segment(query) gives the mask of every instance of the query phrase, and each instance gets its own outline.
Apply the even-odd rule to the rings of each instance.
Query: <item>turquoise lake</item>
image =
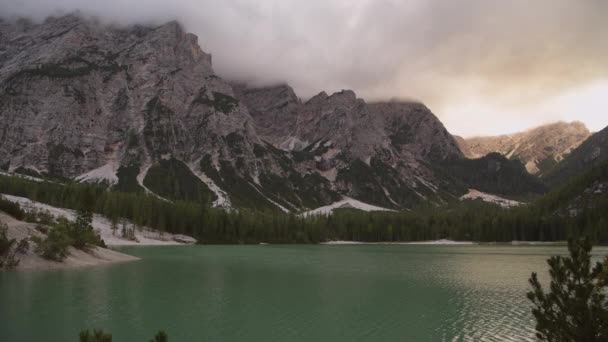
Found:
[[[112,333],[114,341],[147,341],[159,330],[167,331],[170,341],[534,341],[534,324],[526,294],[530,272],[538,271],[546,283],[546,260],[549,256],[566,253],[566,247],[363,245],[321,246],[283,245],[244,246],[132,247],[119,250],[143,258],[136,262],[72,270],[0,273],[0,327],[4,341],[78,341],[79,330],[98,327]],[[608,254],[608,248],[595,248],[595,254]]]

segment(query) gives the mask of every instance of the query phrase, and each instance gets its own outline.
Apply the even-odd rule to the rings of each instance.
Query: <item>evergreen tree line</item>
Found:
[[[556,241],[584,235],[597,242],[608,242],[608,198],[606,194],[585,199],[574,197],[597,179],[608,179],[608,163],[560,190],[545,196],[531,205],[508,209],[479,201],[454,202],[442,207],[425,206],[393,213],[383,212],[368,213],[355,210],[342,209],[335,211],[333,215],[308,217],[269,210],[265,211],[242,209],[229,211],[207,207],[200,203],[183,201],[168,202],[144,193],[128,193],[108,191],[106,186],[92,184],[40,182],[14,177],[0,176],[0,193],[25,197],[54,206],[80,210],[86,209],[107,216],[113,223],[126,219],[135,224],[173,233],[190,235],[203,243],[315,243],[334,240],[376,241],[414,241],[439,239],[470,240],[483,242],[534,241]],[[572,215],[572,209],[568,210],[569,201],[579,206]]]

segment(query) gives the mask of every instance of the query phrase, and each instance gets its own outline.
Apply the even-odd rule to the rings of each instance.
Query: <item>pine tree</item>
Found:
[[[122,223],[121,236],[124,238],[128,238],[128,230],[126,220],[123,220]]]
[[[118,229],[118,224],[117,219],[116,217],[112,217],[111,222],[111,228],[113,236],[115,236]]]
[[[129,230],[128,239],[131,240],[136,241],[135,229],[136,228],[132,225],[130,229]]]
[[[93,217],[93,213],[85,209],[79,209],[77,213],[76,221],[70,225],[70,234],[73,240],[73,246],[79,249],[84,249],[90,244],[95,244],[95,236],[92,225]]]
[[[533,273],[529,281],[533,289],[527,295],[534,305],[532,312],[536,320],[537,337],[542,341],[566,342],[570,341],[591,342],[608,341],[608,302],[605,294],[608,289],[606,272],[608,261],[591,266],[591,244],[589,239],[576,240],[570,239],[568,245],[570,257],[555,256],[548,260],[550,271],[551,280],[549,292],[545,292],[538,279],[537,274]]]
[[[0,221],[0,269],[10,269],[14,268],[18,265],[19,261],[15,256],[16,252],[17,251],[13,248],[16,243],[16,239],[9,239],[7,235],[7,225]]]

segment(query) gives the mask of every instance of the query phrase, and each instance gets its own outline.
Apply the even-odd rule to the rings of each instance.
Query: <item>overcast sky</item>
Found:
[[[303,1],[265,0],[0,0],[0,13],[7,15],[26,15],[40,19],[50,14],[58,14],[76,10],[120,23],[158,23],[177,18],[187,30],[198,35],[201,47],[212,54],[216,72],[223,77],[261,83],[286,82],[293,86],[300,97],[307,98],[323,90],[330,92],[351,88],[365,100],[416,99],[428,105],[452,133],[468,136],[508,133],[555,120],[583,120],[593,131],[608,126],[608,0],[309,0]]]

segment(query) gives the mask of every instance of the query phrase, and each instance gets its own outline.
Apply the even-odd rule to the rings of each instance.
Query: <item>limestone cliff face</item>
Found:
[[[291,152],[297,159],[296,167],[303,172],[315,172],[328,179],[339,192],[355,197],[370,199],[379,204],[391,206],[433,198],[439,202],[442,195],[448,196],[441,187],[443,179],[435,174],[427,164],[446,160],[462,158],[462,154],[453,138],[428,108],[419,103],[401,102],[367,103],[352,91],[346,90],[330,95],[322,92],[305,102],[300,101],[288,85],[280,85],[275,87],[257,88],[238,87],[237,96],[250,110],[258,132],[264,132],[263,139],[272,143],[274,147]]]
[[[256,128],[260,138],[277,146],[283,145],[288,150],[290,141],[281,141],[295,131],[298,118],[298,112],[302,104],[294,91],[290,86],[285,84],[274,86],[255,88],[250,88],[243,84],[232,84],[237,96],[248,108],[255,121]]]
[[[431,111],[422,104],[405,102],[367,103],[348,90],[329,95],[323,92],[303,102],[288,85],[258,88],[228,83],[214,73],[210,55],[200,49],[196,36],[185,32],[178,23],[172,22],[156,27],[139,26],[121,27],[104,26],[70,14],[40,23],[0,21],[0,168],[7,171],[25,172],[88,181],[107,181],[121,191],[147,191],[168,199],[195,200],[226,207],[274,208],[284,211],[299,211],[326,205],[347,196],[371,203],[394,208],[406,208],[422,201],[440,203],[466,192],[466,186],[439,172],[437,167],[449,161],[464,159],[455,141]]]
[[[374,115],[380,118],[384,129],[389,138],[391,143],[401,155],[410,155],[416,158],[428,161],[440,161],[448,159],[461,158],[462,154],[454,138],[446,129],[439,119],[423,104],[412,102],[388,102],[384,103],[370,103],[370,108]]]
[[[47,20],[44,24],[15,29],[8,33],[7,43],[1,56],[0,81],[0,111],[2,129],[0,157],[11,170],[22,167],[65,177],[73,177],[110,163],[116,166],[132,163],[147,164],[169,155],[189,162],[200,159],[205,152],[218,156],[227,153],[218,142],[231,133],[236,133],[253,143],[258,141],[248,113],[233,96],[231,87],[214,74],[211,64],[211,57],[199,48],[196,36],[184,32],[175,21],[156,28],[134,27],[127,29],[98,27],[75,16]]]
[[[519,159],[525,166],[529,173],[536,174],[541,174],[559,162],[568,154],[592,135],[582,122],[564,123],[563,121],[538,127],[524,132],[514,134],[491,137],[458,138],[459,145],[464,154],[470,158],[478,158],[493,152],[498,152],[511,159]]]

